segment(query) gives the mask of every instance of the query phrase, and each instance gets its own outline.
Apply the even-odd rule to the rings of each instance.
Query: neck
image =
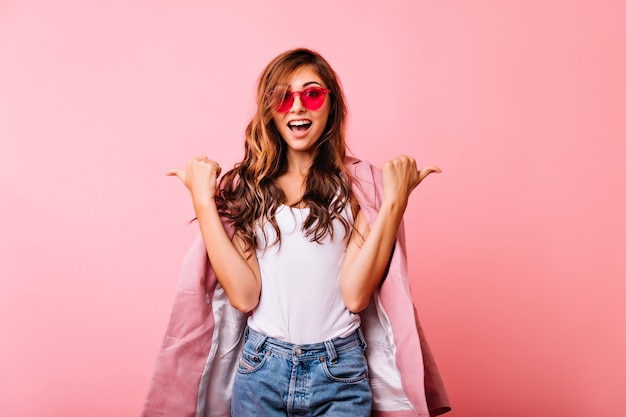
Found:
[[[311,166],[312,166],[314,158],[313,154],[309,153],[301,153],[291,152],[287,154],[287,163],[286,172],[292,174],[296,174],[303,177],[306,177]]]

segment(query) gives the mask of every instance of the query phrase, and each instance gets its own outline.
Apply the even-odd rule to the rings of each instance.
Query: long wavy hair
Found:
[[[314,148],[314,159],[305,180],[305,191],[298,204],[310,208],[309,213],[303,224],[302,229],[311,241],[319,243],[327,236],[333,237],[332,221],[338,218],[349,235],[353,225],[353,220],[348,220],[340,213],[349,206],[354,220],[358,209],[358,204],[352,192],[352,178],[345,166],[346,146],[345,130],[347,111],[344,94],[338,76],[325,59],[318,53],[307,49],[299,48],[282,53],[269,63],[259,79],[257,91],[257,111],[247,127],[245,135],[245,152],[243,160],[221,178],[216,199],[219,212],[233,223],[236,232],[242,237],[247,249],[256,248],[255,229],[266,220],[275,230],[277,238],[275,243],[280,243],[280,231],[275,220],[275,212],[285,201],[285,195],[275,180],[287,170],[287,146],[273,120],[278,101],[282,99],[295,72],[306,65],[316,72],[331,92],[326,99],[330,101],[330,111],[326,126]]]

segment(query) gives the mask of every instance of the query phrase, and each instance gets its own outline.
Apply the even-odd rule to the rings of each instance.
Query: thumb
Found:
[[[175,176],[179,178],[184,184],[185,180],[185,173],[183,170],[177,169],[172,169],[166,172],[166,176]]]
[[[432,173],[440,173],[442,172],[440,168],[435,166],[428,166],[419,170],[418,171],[418,184],[423,180],[429,175]]]

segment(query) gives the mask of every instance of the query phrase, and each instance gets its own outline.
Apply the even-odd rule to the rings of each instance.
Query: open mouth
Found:
[[[312,122],[308,120],[296,120],[288,123],[288,126],[292,131],[297,132],[303,132],[310,128],[312,124]]]

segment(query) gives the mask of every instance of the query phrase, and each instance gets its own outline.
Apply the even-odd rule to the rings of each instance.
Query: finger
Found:
[[[180,180],[184,182],[185,180],[185,173],[183,170],[177,169],[173,169],[166,172],[166,176],[175,176],[179,178]]]
[[[386,162],[389,164],[401,164],[406,162],[410,163],[414,163],[415,162],[414,158],[411,157],[407,155],[400,155]]]
[[[440,173],[442,172],[440,168],[435,166],[428,166],[419,170],[418,171],[418,182],[420,182],[432,173]]]

